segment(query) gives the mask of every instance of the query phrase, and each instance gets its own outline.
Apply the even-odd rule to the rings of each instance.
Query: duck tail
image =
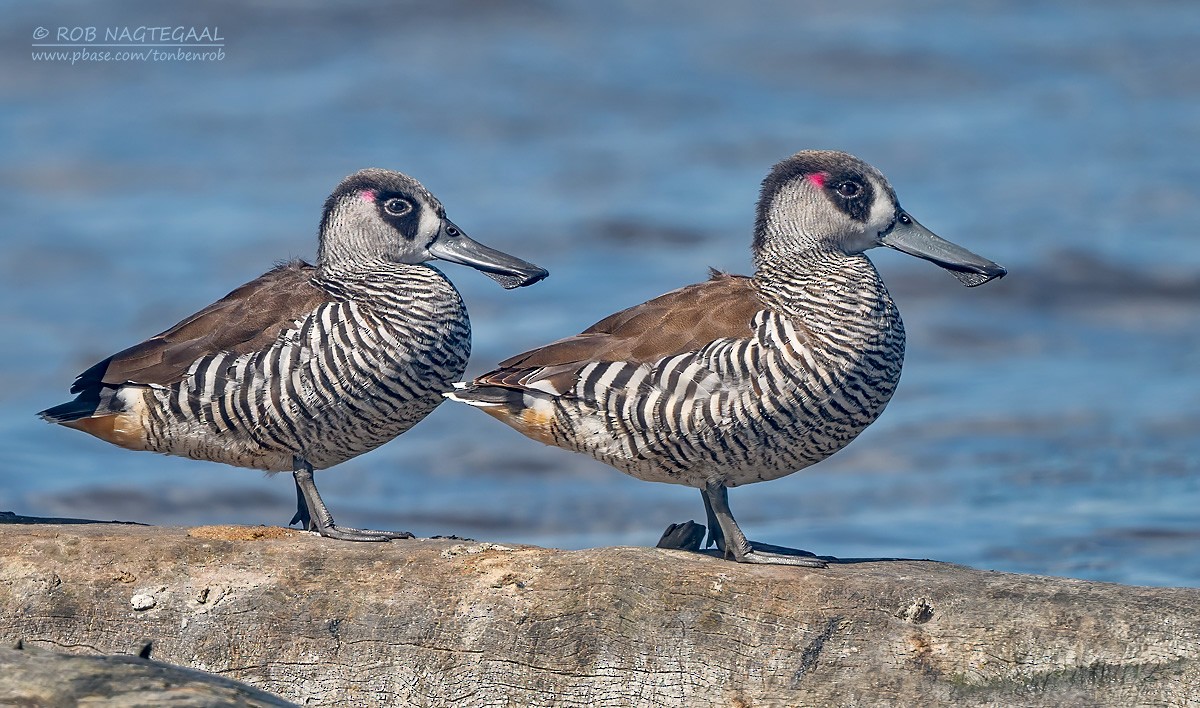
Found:
[[[99,396],[94,395],[90,396],[84,394],[71,401],[40,411],[37,415],[47,422],[61,424],[94,416],[98,413],[101,402]]]
[[[522,406],[524,396],[521,391],[504,387],[480,385],[464,382],[454,383],[454,390],[442,393],[445,398],[481,408],[504,407],[518,408]]]

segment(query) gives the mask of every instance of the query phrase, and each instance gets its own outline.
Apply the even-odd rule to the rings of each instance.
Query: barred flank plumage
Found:
[[[817,462],[845,446],[879,415],[889,400],[899,378],[904,349],[904,330],[898,313],[871,263],[861,256],[837,266],[848,271],[797,278],[763,270],[753,279],[725,275],[691,289],[727,290],[731,298],[752,292],[760,308],[743,324],[744,336],[720,337],[695,350],[676,353],[649,361],[592,361],[580,363],[570,377],[547,375],[546,369],[525,370],[519,399],[499,398],[495,384],[512,372],[503,368],[476,381],[472,388],[454,393],[521,429],[541,424],[540,439],[560,447],[583,452],[642,479],[698,486],[715,477],[728,486],[776,478]],[[815,299],[837,297],[835,306],[821,309],[832,318],[823,318],[811,312]],[[835,320],[846,311],[862,314],[850,325]]]
[[[122,446],[272,471],[292,470],[298,456],[316,468],[328,467],[368,451],[405,432],[441,402],[441,392],[463,374],[470,352],[470,325],[461,297],[439,270],[428,266],[378,262],[347,270],[294,262],[276,269],[172,329],[93,367],[76,381],[77,400],[42,412],[47,419],[84,430]],[[195,341],[187,336],[188,327],[224,327],[226,339],[236,334],[242,320],[231,320],[229,303],[269,298],[272,291],[290,291],[304,311],[274,328],[275,335],[259,347],[227,341],[215,350],[197,355],[181,354],[182,364],[168,365],[176,348],[195,352]],[[145,363],[148,349],[156,365],[131,372],[122,368]]]
[[[243,354],[217,351],[193,362],[182,380],[172,385],[143,387],[145,444],[149,450],[268,470],[292,470],[294,455],[300,455],[316,468],[328,467],[368,451],[403,433],[438,405],[441,391],[464,372],[470,349],[470,327],[461,298],[440,272],[428,266],[378,263],[374,269],[351,274],[312,272],[311,283],[331,298],[283,332],[268,348]]]

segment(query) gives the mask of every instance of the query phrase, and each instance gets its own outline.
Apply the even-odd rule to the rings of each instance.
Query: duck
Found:
[[[827,563],[809,552],[749,541],[729,509],[728,488],[781,478],[820,462],[844,448],[884,411],[900,379],[906,337],[899,311],[866,251],[883,245],[934,263],[971,288],[1006,275],[1006,269],[932,233],[902,208],[891,185],[879,170],[847,152],[805,149],[775,164],[762,182],[751,239],[754,273],[750,277],[713,271],[707,281],[689,285],[608,316],[580,333],[503,360],[496,368],[446,392],[448,398],[477,408],[534,440],[594,458],[638,479],[695,487],[701,492],[707,524],[671,524],[658,546],[696,551],[715,545],[722,556],[735,562],[821,567]]]
[[[297,511],[291,522],[328,538],[351,541],[382,541],[413,536],[407,531],[382,531],[338,525],[317,490],[313,474],[377,448],[410,429],[443,402],[442,391],[463,377],[471,350],[471,327],[463,299],[445,274],[428,261],[438,260],[473,267],[508,289],[530,285],[548,277],[545,269],[477,242],[447,218],[444,206],[418,180],[396,171],[370,167],[343,178],[325,202],[318,232],[318,254],[314,265],[297,259],[277,266],[164,331],[108,357],[78,375],[70,389],[76,398],[38,413],[46,421],[79,430],[118,446],[272,472],[291,471],[297,491]]]

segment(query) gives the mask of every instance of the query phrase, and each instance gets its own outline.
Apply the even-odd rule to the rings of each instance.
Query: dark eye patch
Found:
[[[865,222],[869,219],[871,207],[874,201],[874,190],[870,182],[854,174],[830,175],[825,188],[826,193],[835,206],[853,220],[861,222]]]
[[[391,193],[389,194],[381,194],[377,200],[381,217],[407,239],[412,240],[417,238],[420,226],[420,209],[415,201],[405,195]]]

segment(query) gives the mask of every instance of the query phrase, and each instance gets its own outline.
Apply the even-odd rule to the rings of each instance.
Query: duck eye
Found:
[[[837,185],[836,190],[841,197],[849,198],[853,198],[858,196],[862,193],[862,189],[861,185],[853,181],[846,181]]]
[[[413,210],[413,205],[410,201],[400,198],[388,198],[383,205],[385,210],[389,215],[396,216],[402,216],[407,214]]]
[[[912,224],[912,218],[905,212],[900,212],[897,217],[897,221],[902,224],[907,225]]]

